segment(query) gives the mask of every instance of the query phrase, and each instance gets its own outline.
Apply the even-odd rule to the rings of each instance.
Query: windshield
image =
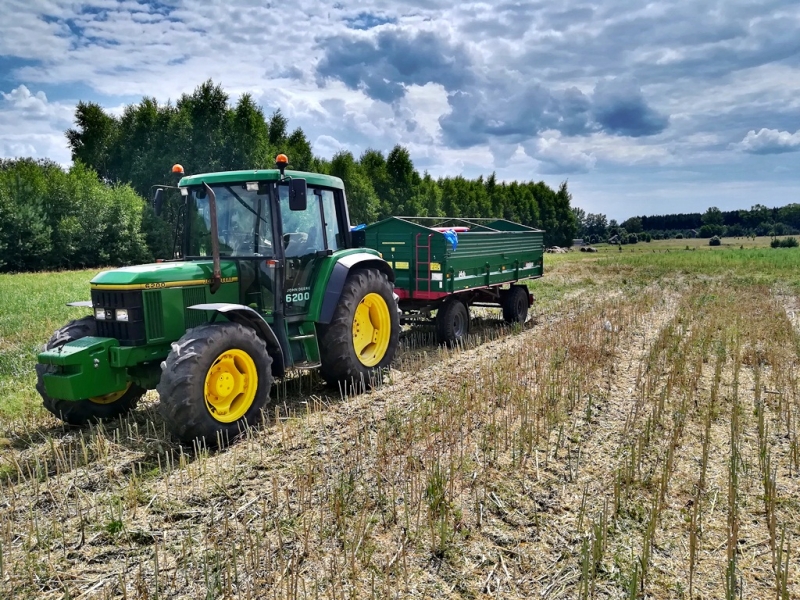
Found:
[[[271,214],[268,195],[246,190],[244,184],[228,184],[211,186],[215,192],[220,256],[260,257],[273,255]],[[189,208],[189,241],[188,256],[211,256],[211,225],[209,199],[204,188],[191,189]]]

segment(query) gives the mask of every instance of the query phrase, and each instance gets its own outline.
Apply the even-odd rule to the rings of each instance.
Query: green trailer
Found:
[[[437,336],[441,342],[452,344],[469,332],[469,306],[501,307],[506,322],[524,322],[533,299],[527,287],[517,283],[524,280],[541,277],[543,272],[543,231],[502,219],[473,219],[430,217],[391,217],[365,227],[355,237],[363,246],[379,251],[395,272],[394,289],[402,315],[401,321],[406,323],[430,319],[434,310]]]

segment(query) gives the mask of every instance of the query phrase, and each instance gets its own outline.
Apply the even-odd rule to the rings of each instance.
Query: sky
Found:
[[[328,158],[343,148],[358,156],[369,147],[387,152],[397,143],[407,146],[416,167],[433,175],[477,177],[495,172],[500,180],[544,181],[554,187],[567,179],[575,206],[622,221],[630,216],[747,208],[758,202],[773,207],[800,201],[800,3],[795,0],[670,0],[445,2],[441,0],[293,1],[145,0],[2,0],[3,17],[0,21],[0,157],[48,158],[67,166],[71,161],[64,131],[72,126],[77,101],[94,101],[114,113],[146,96],[172,102],[209,78],[222,85],[233,101],[249,92],[268,115],[280,107],[292,128],[302,126],[316,154]]]

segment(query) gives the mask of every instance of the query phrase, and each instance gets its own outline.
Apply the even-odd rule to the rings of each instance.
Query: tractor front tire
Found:
[[[435,320],[437,340],[440,344],[445,344],[450,347],[454,346],[465,338],[469,332],[470,320],[468,309],[466,305],[459,300],[451,297],[438,309]]]
[[[102,421],[109,421],[126,414],[134,409],[145,390],[132,383],[123,391],[102,396],[73,401],[52,398],[47,395],[44,384],[43,375],[56,371],[53,365],[37,364],[35,368],[37,376],[36,388],[43,400],[44,408],[68,424],[79,426]],[[92,316],[72,321],[54,333],[45,346],[45,350],[57,348],[75,340],[96,335],[96,322]]]
[[[523,324],[527,319],[529,306],[528,293],[527,287],[518,285],[512,285],[502,298],[502,308],[504,321],[510,324],[518,323]]]
[[[231,322],[200,325],[187,331],[181,339],[172,344],[172,350],[162,365],[162,374],[157,390],[160,396],[159,412],[163,417],[169,430],[182,442],[191,443],[197,440],[204,440],[207,447],[216,447],[220,442],[226,443],[240,435],[246,428],[260,422],[262,409],[267,405],[272,381],[271,366],[272,360],[267,351],[265,343],[252,328]]]
[[[375,269],[358,269],[350,272],[343,287],[339,302],[330,323],[319,327],[319,343],[321,359],[321,376],[330,384],[355,382],[369,386],[375,372],[390,365],[394,357],[399,341],[400,323],[392,286],[385,274]]]

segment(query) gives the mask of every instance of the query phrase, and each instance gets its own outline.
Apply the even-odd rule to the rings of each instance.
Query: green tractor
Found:
[[[181,195],[181,258],[101,272],[91,280],[91,301],[69,303],[92,308],[92,315],[69,323],[54,334],[38,357],[37,387],[47,409],[68,423],[78,425],[115,418],[133,409],[146,390],[157,389],[160,396],[160,411],[173,434],[186,443],[200,438],[211,445],[239,434],[247,424],[255,424],[268,401],[272,382],[294,369],[317,369],[327,382],[366,386],[393,360],[401,331],[392,269],[376,250],[353,247],[343,181],[336,177],[286,170],[287,158],[279,154],[275,169],[227,172],[182,176],[178,184]],[[163,186],[155,190],[154,203],[157,213],[163,201]],[[172,171],[184,174],[178,164]]]

